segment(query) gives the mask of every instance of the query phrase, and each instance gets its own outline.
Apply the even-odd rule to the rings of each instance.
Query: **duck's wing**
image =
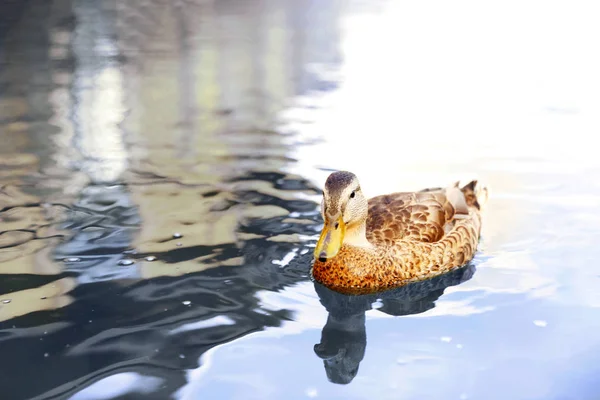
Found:
[[[427,189],[420,192],[412,192],[396,193],[379,196],[369,199],[369,207],[367,223],[367,239],[374,243],[391,244],[394,240],[409,239],[425,242],[434,242],[440,240],[453,226],[454,220],[469,216],[469,207],[466,201],[464,192],[456,186],[446,188]]]

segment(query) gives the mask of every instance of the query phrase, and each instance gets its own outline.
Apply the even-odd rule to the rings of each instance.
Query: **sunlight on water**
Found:
[[[595,55],[600,31],[592,2],[541,1],[493,3],[326,0],[318,3],[285,1],[171,2],[164,0],[117,2],[31,0],[0,5],[0,325],[0,386],[7,399],[73,399],[319,398],[594,399],[600,341],[593,334],[600,326],[596,239],[600,234],[600,165],[592,139],[600,127],[600,63]],[[422,189],[477,177],[491,187],[478,254],[468,266],[438,278],[375,295],[342,296],[309,280],[311,255],[322,224],[318,208],[323,184],[331,170],[353,170],[368,197],[393,191]]]

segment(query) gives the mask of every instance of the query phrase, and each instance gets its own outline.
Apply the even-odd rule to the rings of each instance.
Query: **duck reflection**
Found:
[[[327,377],[331,382],[339,384],[348,384],[354,379],[358,372],[359,366],[364,357],[367,343],[366,326],[366,312],[374,307],[374,303],[380,305],[378,310],[392,316],[398,316],[422,313],[435,307],[435,303],[444,292],[447,287],[457,285],[470,279],[474,273],[475,268],[471,263],[461,268],[426,281],[418,282],[381,293],[354,296],[341,294],[331,290],[315,281],[314,285],[321,303],[328,311],[327,321],[322,330],[321,341],[313,347],[317,356],[322,359]]]

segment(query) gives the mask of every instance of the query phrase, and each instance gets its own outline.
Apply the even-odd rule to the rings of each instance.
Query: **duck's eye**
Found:
[[[350,194],[350,198],[354,198],[355,196],[355,191],[354,191]]]

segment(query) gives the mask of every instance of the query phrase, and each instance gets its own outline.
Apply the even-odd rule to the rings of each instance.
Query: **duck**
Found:
[[[337,292],[348,294],[363,294],[379,292],[442,275],[465,265],[472,260],[477,250],[480,238],[483,208],[488,198],[488,188],[474,179],[461,186],[459,181],[444,187],[427,188],[416,192],[399,192],[367,198],[363,192],[357,176],[350,171],[335,171],[327,177],[324,187],[320,210],[324,223],[313,253],[313,261],[310,273],[315,281]]]

